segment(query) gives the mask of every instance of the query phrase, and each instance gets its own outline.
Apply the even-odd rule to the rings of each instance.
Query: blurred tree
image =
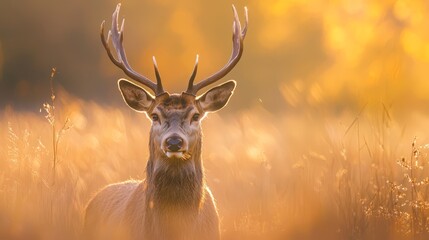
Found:
[[[261,104],[269,110],[299,110],[306,106],[339,110],[346,108],[358,109],[367,102],[380,101],[407,106],[425,106],[429,101],[429,82],[426,77],[426,71],[429,60],[428,2],[423,0],[410,2],[401,0],[355,1],[345,0],[330,2],[320,0],[308,1],[286,0],[248,1],[240,0],[235,3],[242,18],[242,7],[248,5],[250,18],[249,33],[245,41],[244,56],[236,69],[224,79],[237,79],[239,85],[235,98],[228,109],[235,110],[254,104]],[[57,81],[71,94],[87,100],[93,100],[109,104],[116,104],[122,101],[116,89],[116,79],[125,76],[110,63],[100,43],[99,36],[99,26],[102,20],[109,21],[117,2],[109,0],[59,2],[52,0],[35,1],[27,0],[0,0],[0,105],[11,104],[16,106],[33,108],[40,105],[49,95],[48,77],[51,67],[58,68]],[[219,69],[228,59],[231,49],[231,33],[232,15],[229,1],[194,1],[188,0],[177,2],[163,0],[151,1],[128,0],[123,2],[121,16],[126,18],[125,45],[132,66],[138,71],[153,78],[151,56],[156,56],[167,89],[171,92],[180,92],[184,89],[193,65],[195,54],[200,53],[200,67],[197,80]]]

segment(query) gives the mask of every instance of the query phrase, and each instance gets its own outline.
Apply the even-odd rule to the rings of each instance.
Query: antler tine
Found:
[[[199,56],[197,53],[196,58],[196,59],[193,71],[191,76],[189,80],[188,87],[186,91],[187,93],[191,93],[192,91],[194,80],[196,76],[198,68]]]
[[[249,19],[248,18],[248,10],[247,6],[244,7],[245,11],[245,25],[243,29],[241,34],[242,34],[243,39],[244,39],[247,33],[248,23]]]
[[[243,41],[245,37],[247,32],[248,18],[248,11],[246,6],[245,9],[245,23],[244,28],[242,28],[239,19],[236,9],[234,5],[232,5],[234,17],[233,28],[233,37],[232,35],[233,46],[232,53],[230,58],[226,65],[220,70],[212,75],[194,85],[193,83],[195,76],[198,62],[198,58],[191,77],[189,81],[188,88],[186,91],[186,93],[194,95],[201,89],[221,79],[233,69],[240,59],[243,51]]]
[[[124,26],[125,19],[123,19],[120,30],[118,28],[118,18],[121,5],[119,2],[112,16],[112,25],[111,30],[109,30],[107,39],[105,38],[104,33],[104,29],[105,21],[102,22],[101,27],[101,32],[100,34],[102,43],[111,61],[118,67],[123,70],[124,73],[131,78],[136,81],[151,89],[155,94],[157,96],[165,92],[164,91],[161,82],[160,76],[156,65],[156,61],[154,62],[155,66],[155,71],[157,79],[157,85],[148,78],[140,74],[133,70],[127,60],[125,50],[123,46]],[[110,38],[116,52],[117,58],[114,57],[111,51],[109,44]]]
[[[155,56],[153,56],[153,61],[155,73],[157,81],[157,85],[156,83],[157,88],[157,92],[162,93],[164,92],[163,89],[162,83],[158,68],[157,62]]]

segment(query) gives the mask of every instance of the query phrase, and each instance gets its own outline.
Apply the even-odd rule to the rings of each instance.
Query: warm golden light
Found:
[[[249,8],[249,29],[244,44],[244,53],[236,68],[223,80],[234,79],[238,85],[227,107],[219,113],[209,114],[203,125],[203,158],[208,182],[218,205],[223,239],[309,239],[429,239],[429,160],[428,156],[429,56],[429,2],[425,0],[331,1],[267,0],[263,1],[239,1],[235,3],[241,18],[244,5]],[[116,2],[90,3],[79,1],[54,5],[35,1],[27,4],[7,3],[0,12],[0,239],[79,239],[85,206],[94,193],[105,185],[130,179],[144,179],[148,154],[150,122],[145,115],[134,112],[126,107],[117,88],[116,80],[126,76],[109,61],[99,40],[99,25],[104,18],[108,23]],[[184,92],[197,53],[200,57],[196,82],[212,74],[226,63],[231,53],[231,32],[232,14],[230,1],[129,1],[123,2],[120,17],[126,18],[124,43],[130,63],[135,70],[155,80],[151,57],[156,56],[165,88],[170,92]],[[53,66],[57,67],[54,77],[55,98],[52,104],[48,72]]]

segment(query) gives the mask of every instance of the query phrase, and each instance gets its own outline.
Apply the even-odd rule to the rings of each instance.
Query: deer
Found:
[[[220,110],[227,104],[235,89],[237,83],[232,79],[211,89],[200,95],[196,95],[200,90],[218,81],[228,74],[238,64],[243,52],[243,41],[247,33],[248,12],[245,6],[245,24],[242,28],[235,6],[232,5],[234,18],[233,25],[233,47],[229,61],[218,71],[197,83],[193,83],[197,73],[199,59],[198,54],[185,92],[171,94],[164,90],[155,57],[152,58],[156,78],[155,82],[133,70],[128,62],[123,44],[124,32],[124,18],[119,29],[118,20],[121,4],[118,4],[113,14],[111,28],[106,38],[104,34],[105,20],[101,25],[101,40],[110,60],[132,80],[122,78],[118,80],[118,87],[125,103],[132,109],[147,116],[151,122],[149,138],[149,158],[146,165],[146,178],[142,180],[130,180],[109,185],[100,190],[89,202],[85,212],[84,235],[89,239],[106,239],[185,240],[220,240],[220,222],[214,198],[206,183],[202,157],[202,133],[201,122],[207,114]],[[115,56],[110,46],[110,40],[114,48]],[[152,95],[146,88],[151,89]]]

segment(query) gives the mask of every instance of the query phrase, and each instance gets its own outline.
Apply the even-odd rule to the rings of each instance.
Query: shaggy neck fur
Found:
[[[203,183],[203,174],[200,159],[200,157],[192,156],[189,160],[175,159],[168,159],[156,160],[164,162],[158,163],[152,160],[149,160],[147,168],[148,172],[147,184],[148,196],[151,203],[152,201],[152,207],[156,208],[160,210],[176,208],[185,209],[198,207],[201,198]]]
[[[162,153],[153,150],[157,149],[150,140],[150,147],[151,151],[149,160],[147,166],[147,174],[146,185],[147,189],[146,200],[146,217],[145,221],[147,225],[158,226],[162,226],[163,229],[159,228],[153,228],[155,232],[148,233],[149,236],[165,237],[169,239],[181,239],[176,236],[186,236],[186,232],[190,230],[191,223],[195,220],[198,214],[200,205],[204,198],[204,177],[201,156],[201,137],[198,141],[193,147],[190,158],[185,160],[181,159],[169,159]],[[170,238],[175,235],[175,238]]]

